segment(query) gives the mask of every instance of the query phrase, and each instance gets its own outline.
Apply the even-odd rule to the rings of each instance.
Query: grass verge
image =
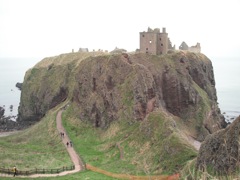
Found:
[[[10,136],[0,138],[0,152],[1,166],[3,168],[11,168],[16,165],[19,170],[29,170],[37,168],[51,169],[58,168],[65,166],[71,166],[72,163],[68,154],[64,146],[61,141],[59,134],[56,128],[56,113],[51,111],[41,120],[41,121],[29,128]]]
[[[147,119],[143,121],[137,121],[123,120],[111,123],[110,128],[104,129],[96,128],[90,123],[76,118],[74,107],[70,106],[63,114],[63,124],[67,131],[69,136],[73,142],[76,150],[82,157],[85,162],[92,165],[113,173],[137,175],[141,176],[165,174],[174,174],[184,166],[188,160],[195,158],[197,154],[195,150],[188,144],[183,142],[174,126],[174,122],[172,120],[168,119],[159,112],[151,113]]]

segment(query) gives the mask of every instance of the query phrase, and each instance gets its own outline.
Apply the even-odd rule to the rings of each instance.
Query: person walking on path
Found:
[[[69,146],[69,142],[66,143],[67,147]]]
[[[14,178],[17,174],[17,169],[15,165],[13,168],[14,175],[13,176]]]
[[[64,132],[60,132],[61,139],[62,138],[64,138]]]
[[[70,141],[70,147],[74,146],[73,145],[72,141]]]

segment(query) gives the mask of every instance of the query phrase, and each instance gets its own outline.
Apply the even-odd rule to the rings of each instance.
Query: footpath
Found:
[[[64,171],[60,173],[56,174],[33,174],[28,176],[24,176],[18,175],[17,177],[27,177],[31,178],[46,177],[52,177],[63,176],[68,174],[72,174],[80,171],[84,169],[85,167],[83,163],[74,149],[69,143],[68,147],[67,144],[71,141],[68,136],[67,133],[62,124],[62,118],[61,118],[63,110],[60,110],[57,114],[56,118],[57,130],[59,131],[59,135],[62,135],[64,132],[64,136],[61,137],[63,142],[66,147],[66,148],[75,167],[75,169],[74,170]],[[89,165],[91,164],[86,164],[86,169],[102,174],[118,179],[122,179],[139,180],[175,180],[179,179],[179,174],[177,174],[170,176],[165,175],[153,176],[138,176],[123,174],[117,174],[106,171],[96,167]],[[0,176],[7,177],[12,177],[12,175],[6,175],[0,174]]]
[[[62,137],[62,141],[66,147],[72,161],[75,167],[75,169],[74,170],[64,171],[60,173],[56,174],[34,174],[27,176],[18,175],[17,177],[27,177],[31,178],[44,177],[52,177],[63,176],[68,174],[72,174],[80,171],[83,170],[83,164],[78,155],[74,149],[74,148],[69,145],[68,147],[66,146],[67,142],[70,142],[70,140],[63,126],[62,125],[62,121],[61,117],[62,113],[62,110],[61,110],[57,113],[56,120],[57,128],[59,132],[59,134],[62,133],[64,133],[64,137]],[[1,174],[0,176],[8,177],[12,177],[14,175],[7,175]],[[10,135],[12,133],[8,133],[3,135],[4,136]]]
[[[69,145],[70,146],[66,147],[72,161],[75,167],[75,169],[70,171],[64,171],[58,174],[36,174],[28,176],[29,177],[48,177],[63,176],[69,174],[75,173],[81,171],[83,166],[82,166],[83,164],[78,155],[74,149],[74,148]],[[62,110],[61,110],[57,113],[56,120],[57,128],[59,132],[59,134],[62,133],[64,133],[64,137],[62,137],[62,140],[65,146],[66,146],[67,142],[70,142],[70,140],[63,126],[62,125],[62,120],[61,118],[62,114]]]

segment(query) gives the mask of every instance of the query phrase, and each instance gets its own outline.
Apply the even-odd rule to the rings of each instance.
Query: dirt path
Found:
[[[62,121],[61,117],[62,113],[62,110],[60,110],[57,114],[56,120],[57,126],[57,128],[59,132],[59,134],[62,133],[64,133],[64,138],[63,136],[62,141],[66,147],[68,152],[75,167],[75,169],[70,171],[65,171],[58,174],[36,174],[28,176],[29,177],[48,177],[61,176],[78,172],[81,170],[82,170],[82,163],[78,155],[72,146],[71,148],[69,144],[68,148],[66,144],[68,142],[70,142],[70,140],[63,126],[62,125]]]
[[[11,135],[16,133],[20,131],[11,131],[9,132],[0,132],[0,137],[3,137]]]
[[[63,176],[68,174],[72,174],[80,171],[83,170],[83,166],[85,168],[77,153],[76,152],[72,146],[71,148],[69,144],[68,148],[66,144],[68,142],[70,142],[70,140],[63,126],[62,125],[62,118],[61,118],[63,110],[61,110],[57,113],[56,122],[58,131],[60,136],[60,133],[64,133],[64,138],[63,136],[62,141],[67,149],[68,152],[71,158],[71,159],[75,166],[75,169],[70,171],[65,171],[58,174],[35,174],[27,176],[16,176],[19,177],[33,178],[44,177],[52,177]],[[117,174],[106,171],[90,165],[88,164],[86,164],[86,168],[89,170],[106,175],[112,177],[122,179],[127,179],[146,180],[150,179],[157,180],[175,180],[179,179],[179,174],[175,174],[171,176],[166,175],[152,176],[147,177],[143,176],[135,176],[124,174]],[[0,174],[0,176],[5,177],[12,177],[12,175],[4,174]],[[5,135],[9,135],[11,134],[7,134]]]
[[[64,138],[63,136],[62,141],[66,147],[72,161],[75,167],[75,169],[70,171],[65,171],[58,174],[35,174],[27,176],[16,176],[19,177],[27,177],[31,178],[44,177],[52,177],[63,176],[68,174],[72,174],[78,172],[82,170],[83,164],[73,147],[70,147],[70,144],[67,148],[66,143],[69,142],[70,142],[70,140],[63,126],[62,125],[62,121],[61,117],[62,113],[62,110],[60,110],[57,114],[56,120],[57,126],[57,128],[59,132],[59,137],[61,132],[64,133]],[[3,136],[7,136],[15,132],[7,132],[5,133],[1,133],[0,135]],[[12,178],[12,175],[3,175],[1,174],[0,176],[9,177],[11,176]]]

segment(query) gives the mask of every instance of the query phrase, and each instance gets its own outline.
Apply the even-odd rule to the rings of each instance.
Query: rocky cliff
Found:
[[[178,51],[162,56],[156,56],[144,54],[116,54],[72,53],[44,59],[26,73],[22,88],[19,112],[19,122],[31,122],[40,120],[48,110],[54,107],[67,99],[78,109],[77,116],[81,119],[91,122],[95,127],[106,128],[114,121],[118,121],[122,119],[127,119],[130,121],[144,121],[150,112],[159,110],[168,112],[172,116],[179,118],[179,122],[191,136],[201,141],[209,134],[214,132],[224,127],[225,123],[217,105],[217,101],[213,68],[210,60],[202,54]]]
[[[211,169],[219,174],[224,174],[222,175],[230,174],[236,171],[239,167],[240,156],[239,152],[240,148],[239,142],[240,126],[240,117],[238,117],[231,125],[226,128],[208,136],[207,136],[206,140],[202,143],[197,160],[197,167],[201,169],[205,169],[207,167],[211,167]]]

